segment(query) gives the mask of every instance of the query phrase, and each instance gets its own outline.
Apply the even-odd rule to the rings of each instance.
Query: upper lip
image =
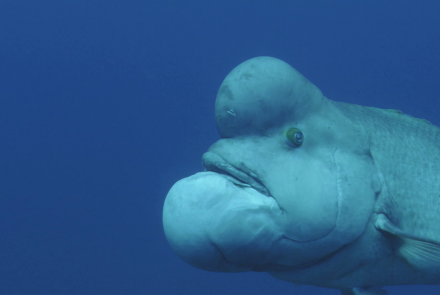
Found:
[[[268,190],[262,183],[254,172],[248,169],[247,173],[233,166],[224,160],[222,157],[215,153],[211,152],[206,152],[202,158],[203,164],[207,171],[211,171],[225,175],[233,182],[238,185],[249,186],[253,188],[264,195],[271,196]]]

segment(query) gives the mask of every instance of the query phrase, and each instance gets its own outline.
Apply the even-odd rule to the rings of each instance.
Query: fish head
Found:
[[[269,57],[257,57],[240,64],[225,78],[219,90],[215,105],[215,116],[221,139],[214,143],[202,157],[205,171],[178,181],[171,189],[166,198],[163,213],[163,223],[166,236],[173,250],[185,261],[198,268],[213,271],[235,272],[240,271],[274,271],[305,268],[327,258],[358,238],[363,232],[372,213],[379,187],[374,164],[370,153],[367,133],[355,127],[330,100],[324,97],[319,89],[293,68],[281,60]]]

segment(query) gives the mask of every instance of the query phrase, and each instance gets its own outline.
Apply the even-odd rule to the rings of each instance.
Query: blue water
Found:
[[[291,284],[277,280],[264,273],[224,274],[201,271],[183,263],[171,250],[164,237],[161,221],[162,205],[167,192],[176,180],[202,170],[201,155],[218,137],[213,112],[216,93],[223,79],[230,70],[244,60],[261,55],[278,57],[291,64],[322,90],[325,96],[333,100],[400,110],[439,125],[440,95],[440,1],[228,1],[224,0],[200,1],[84,1],[0,0],[0,294],[24,293],[57,294],[64,293],[211,294],[339,294],[338,291]],[[440,286],[387,287],[391,294],[440,294]]]

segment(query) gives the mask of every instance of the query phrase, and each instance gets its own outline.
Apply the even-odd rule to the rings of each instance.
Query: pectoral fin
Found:
[[[341,290],[342,295],[386,295],[389,293],[380,287],[365,288],[363,287],[357,287],[349,290]]]
[[[419,269],[427,269],[440,267],[440,243],[429,239],[426,239],[410,234],[404,232],[398,228],[383,214],[379,214],[375,224],[376,228],[392,235],[398,239],[396,250],[412,267]]]

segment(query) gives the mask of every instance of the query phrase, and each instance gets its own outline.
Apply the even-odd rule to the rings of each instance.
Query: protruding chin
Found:
[[[211,172],[203,172],[181,180],[172,187],[166,198],[163,211],[163,225],[167,239],[172,248],[183,260],[197,268],[212,271],[234,272],[254,270],[274,263],[270,253],[275,241],[279,240],[282,234],[275,222],[275,215],[280,214],[279,209],[274,199],[261,194],[251,188],[237,186],[219,174]]]

